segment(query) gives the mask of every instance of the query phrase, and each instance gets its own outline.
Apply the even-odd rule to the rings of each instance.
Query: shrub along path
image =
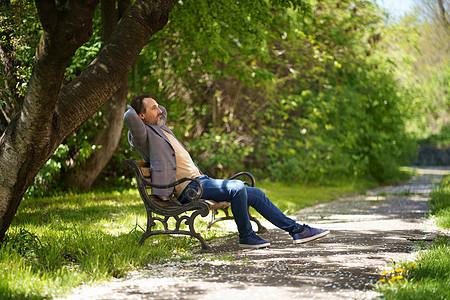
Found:
[[[418,240],[429,240],[439,232],[427,218],[428,211],[427,196],[435,182],[439,181],[443,174],[450,172],[450,168],[443,169],[419,168],[418,173],[411,181],[401,186],[376,188],[365,195],[355,196],[301,210],[293,218],[314,226],[331,229],[331,233],[325,238],[301,245],[293,245],[292,240],[288,234],[267,224],[270,233],[262,236],[272,244],[270,248],[255,250],[239,250],[237,236],[224,239],[216,239],[213,246],[216,253],[212,255],[198,255],[197,260],[173,261],[155,265],[149,265],[145,271],[131,275],[125,280],[119,280],[99,286],[78,288],[68,299],[251,299],[370,299],[379,295],[373,289],[373,285],[378,281],[381,271],[387,269],[390,262],[411,259]]]

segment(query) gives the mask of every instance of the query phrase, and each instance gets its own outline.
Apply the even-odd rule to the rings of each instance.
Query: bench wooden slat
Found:
[[[145,167],[149,168],[150,167],[150,163],[149,163],[145,161],[139,161],[135,160],[136,163],[141,167]]]
[[[211,200],[207,200],[201,199],[201,201],[203,201],[207,203],[210,207],[210,210],[214,210],[226,208],[232,205],[231,204],[230,202],[223,201],[225,202],[218,202]]]
[[[141,170],[144,177],[149,181],[151,181],[151,177],[150,168],[148,167],[140,167]]]

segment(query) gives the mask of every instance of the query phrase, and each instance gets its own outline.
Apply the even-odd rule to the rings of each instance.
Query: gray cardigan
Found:
[[[153,184],[168,184],[176,180],[176,163],[175,152],[171,144],[162,130],[163,129],[173,135],[172,131],[165,125],[167,118],[167,111],[163,106],[159,106],[162,112],[162,118],[165,124],[160,127],[156,125],[146,125],[131,106],[127,106],[127,110],[124,115],[124,121],[129,130],[128,133],[128,140],[132,149],[138,152],[151,165],[150,169]],[[152,194],[166,196],[168,196],[173,193],[173,188],[162,189],[152,188]]]

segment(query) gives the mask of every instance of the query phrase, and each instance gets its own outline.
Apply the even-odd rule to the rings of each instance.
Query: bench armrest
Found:
[[[255,186],[255,179],[253,175],[251,173],[247,172],[239,172],[228,179],[231,180],[237,178],[241,176],[248,176],[250,178],[251,182],[251,184],[250,184],[246,181],[244,181],[245,184],[250,186],[253,187]]]

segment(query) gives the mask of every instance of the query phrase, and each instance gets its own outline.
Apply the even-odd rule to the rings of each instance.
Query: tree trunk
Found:
[[[136,1],[124,15],[114,31],[109,41],[99,53],[93,63],[88,67],[73,81],[62,87],[63,76],[68,62],[75,51],[92,36],[92,18],[99,0],[68,1],[64,9],[58,10],[54,0],[36,0],[36,5],[43,29],[43,33],[36,53],[34,68],[22,109],[11,121],[0,139],[0,241],[2,241],[10,225],[24,194],[38,172],[62,141],[106,102],[120,86],[124,78],[129,72],[139,53],[151,36],[159,30],[167,23],[169,14],[177,0],[165,1],[161,0],[145,1]]]
[[[448,33],[450,29],[449,27],[450,27],[449,23],[446,17],[446,13],[444,5],[442,0],[438,0],[438,2],[440,14],[438,18],[440,19],[443,24],[444,28],[446,31]]]
[[[81,190],[86,190],[90,188],[100,173],[109,161],[115,152],[119,143],[123,126],[123,116],[125,111],[128,89],[126,77],[121,86],[105,105],[103,112],[105,123],[100,131],[90,143],[98,146],[86,160],[81,163],[76,164],[73,168],[69,169],[62,179],[66,188],[77,188]]]
[[[102,126],[102,130],[90,141],[90,144],[98,146],[86,160],[82,162],[78,162],[64,174],[62,180],[66,188],[77,188],[81,190],[86,190],[90,188],[100,173],[109,161],[115,152],[119,143],[123,126],[123,116],[125,109],[128,91],[127,81],[127,76],[125,76],[120,87],[117,91],[108,101],[105,105],[103,112],[103,118],[105,122]],[[118,6],[118,11],[116,8],[116,0],[101,0],[102,29],[102,33],[105,44],[111,36],[113,31],[124,11],[130,4],[128,0],[121,0]]]

